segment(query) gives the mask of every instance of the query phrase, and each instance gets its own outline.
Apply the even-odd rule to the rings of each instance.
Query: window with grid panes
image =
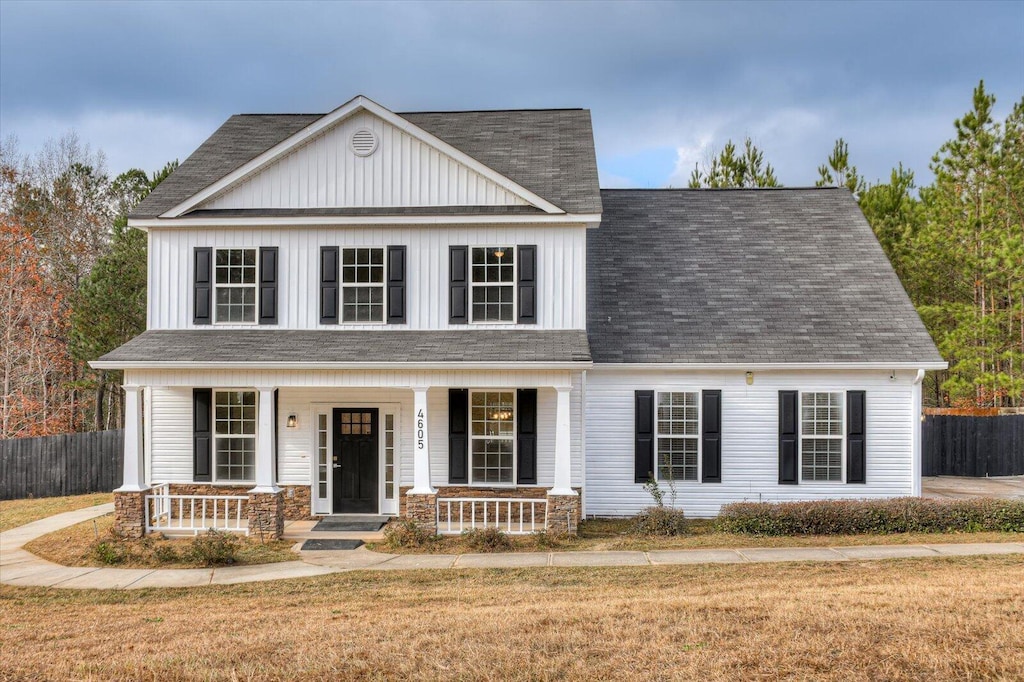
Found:
[[[513,322],[515,318],[515,280],[514,247],[474,247],[472,251],[471,284],[472,293],[471,322]]]
[[[699,415],[699,392],[659,392],[657,408],[657,436],[658,480],[698,481]]]
[[[844,434],[842,392],[810,392],[801,394],[801,478],[805,481],[842,481],[842,451]]]
[[[255,480],[255,455],[257,415],[256,410],[256,391],[216,391],[214,401],[215,481],[251,482]]]
[[[256,299],[257,265],[256,249],[217,249],[215,263],[215,323],[256,323]]]
[[[384,295],[385,281],[384,248],[343,248],[342,253],[341,273],[342,277],[342,322],[355,322],[379,323],[384,321]]]
[[[510,484],[514,482],[515,420],[515,392],[471,392],[471,484]]]

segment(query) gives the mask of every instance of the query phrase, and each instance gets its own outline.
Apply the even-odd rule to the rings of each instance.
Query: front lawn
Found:
[[[112,502],[113,498],[112,493],[95,493],[83,495],[60,497],[36,498],[0,501],[0,531],[5,531],[41,519],[60,513]]]
[[[689,519],[687,535],[668,537],[643,536],[630,533],[631,519],[591,519],[581,523],[578,537],[550,536],[543,534],[507,537],[512,546],[508,551],[644,551],[678,549],[745,548],[913,544],[1010,542],[1024,542],[1024,533],[989,532],[861,534],[851,535],[773,536],[757,536],[716,531],[712,519]],[[443,536],[421,547],[394,547],[383,541],[368,544],[371,550],[392,553],[426,553],[449,554],[475,553],[483,550],[462,536]]]
[[[0,679],[137,679],[186,680],[383,679],[596,680],[704,679],[929,680],[1024,678],[1024,592],[1021,588],[1024,560],[1014,555],[810,564],[715,565],[620,568],[358,572],[259,584],[137,591],[86,591],[0,586]]]

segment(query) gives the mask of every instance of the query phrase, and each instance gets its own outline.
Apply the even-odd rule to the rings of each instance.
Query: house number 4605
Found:
[[[416,446],[419,451],[425,448],[425,418],[423,410],[420,409],[417,414],[416,429]]]

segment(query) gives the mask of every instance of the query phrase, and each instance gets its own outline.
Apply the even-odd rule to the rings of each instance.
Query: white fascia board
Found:
[[[153,228],[186,228],[241,227],[247,228],[270,227],[345,226],[436,225],[478,224],[559,224],[576,227],[581,225],[590,228],[600,225],[601,214],[561,214],[541,215],[441,215],[419,216],[326,216],[191,218],[186,217],[174,218],[131,219],[127,222],[129,227],[145,230]]]
[[[269,164],[303,144],[339,121],[364,110],[375,115],[424,143],[435,148],[533,205],[550,214],[565,214],[560,208],[429,133],[369,99],[361,95],[347,102],[276,145],[161,215],[162,218],[175,218],[192,209],[250,175],[260,168]]]
[[[212,370],[311,370],[383,370],[394,371],[417,370],[586,370],[594,365],[590,362],[448,362],[345,362],[215,362],[175,361],[93,361],[88,364],[95,369],[111,370],[136,369],[166,370],[179,369]]]
[[[877,362],[844,363],[823,362],[819,363],[751,363],[747,364],[735,363],[594,363],[593,370],[621,372],[644,371],[706,371],[710,370],[731,371],[779,371],[792,370],[797,371],[818,370],[822,371],[863,370],[940,370],[948,368],[948,363]]]

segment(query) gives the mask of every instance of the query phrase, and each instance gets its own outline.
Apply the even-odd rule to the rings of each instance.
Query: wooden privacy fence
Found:
[[[1001,476],[1024,475],[1024,415],[978,416],[930,415],[925,417],[922,426],[922,476],[946,475],[965,476]]]
[[[122,483],[124,430],[111,430],[22,439],[0,440],[0,499],[4,500],[37,497],[59,496],[111,491]]]

